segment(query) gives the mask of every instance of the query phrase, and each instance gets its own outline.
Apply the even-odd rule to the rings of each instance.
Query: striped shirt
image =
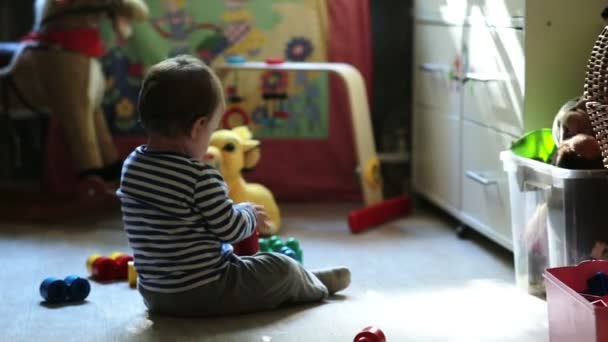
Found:
[[[135,267],[138,273],[140,286],[151,291],[170,293],[185,291],[217,280],[227,265],[233,249],[231,245],[248,237],[253,233],[256,225],[255,211],[250,204],[234,204],[227,195],[228,190],[222,176],[212,167],[180,154],[150,151],[140,145],[126,160],[123,167],[120,187],[117,194],[121,201],[124,227],[131,247],[134,252]]]

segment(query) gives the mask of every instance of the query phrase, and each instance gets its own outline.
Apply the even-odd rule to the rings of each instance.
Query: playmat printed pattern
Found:
[[[226,56],[241,55],[252,61],[262,61],[269,57],[280,57],[290,61],[309,62],[327,61],[327,12],[325,0],[147,0],[152,16],[147,22],[135,24],[133,37],[125,44],[117,44],[110,28],[105,26],[103,33],[109,49],[102,62],[107,78],[107,90],[103,105],[111,128],[115,135],[132,135],[143,133],[137,122],[136,101],[144,71],[147,67],[167,57],[187,53],[195,55],[211,65],[223,63]],[[328,75],[319,72],[241,71],[228,73],[224,83],[228,101],[227,108],[222,125],[226,128],[247,123],[258,138],[295,138],[326,139],[328,135]],[[287,94],[287,99],[264,99],[264,95]]]

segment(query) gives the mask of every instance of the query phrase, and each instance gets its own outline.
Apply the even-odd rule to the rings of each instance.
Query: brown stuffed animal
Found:
[[[592,136],[594,135],[593,129],[585,108],[585,101],[578,97],[569,101],[562,106],[558,112],[554,120],[552,129],[555,142],[557,146],[560,146],[563,141],[568,139],[577,134],[584,134]]]
[[[36,21],[33,32],[25,37],[26,45],[20,45],[8,66],[0,69],[0,105],[7,113],[27,109],[49,113],[61,129],[67,143],[76,170],[81,179],[96,175],[107,181],[117,180],[120,176],[121,162],[101,108],[105,85],[101,65],[97,58],[105,54],[99,31],[101,21],[108,18],[112,20],[116,31],[122,38],[129,33],[128,21],[146,19],[149,13],[148,8],[143,0],[37,0],[35,5]]]
[[[603,165],[601,152],[599,144],[594,137],[586,134],[578,134],[562,142],[558,149],[554,160],[554,164],[559,167],[569,169],[602,169]]]
[[[567,102],[559,111],[555,118],[553,125],[553,135],[558,149],[553,158],[553,164],[559,167],[570,169],[599,169],[603,168],[602,158],[599,144],[594,136],[594,132],[585,107],[585,101],[578,97]]]

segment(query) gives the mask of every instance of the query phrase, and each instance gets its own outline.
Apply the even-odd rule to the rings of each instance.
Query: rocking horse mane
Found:
[[[113,19],[116,15],[135,21],[140,21],[147,20],[149,14],[149,10],[144,0],[35,0],[34,6],[35,20],[33,30],[36,31],[43,29],[47,22],[59,20],[65,17],[81,15],[87,15],[103,13],[110,14]]]
[[[40,30],[44,26],[46,21],[52,18],[55,19],[54,17],[61,13],[66,12],[77,12],[80,8],[84,8],[89,7],[81,4],[77,5],[70,4],[68,0],[63,4],[56,0],[36,0],[34,6],[35,17],[34,26],[34,31]],[[91,3],[95,1],[90,0]]]

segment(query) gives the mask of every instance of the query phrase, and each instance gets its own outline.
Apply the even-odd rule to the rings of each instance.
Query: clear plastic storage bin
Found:
[[[608,170],[568,170],[534,160],[517,156],[510,151],[504,151],[500,156],[504,169],[508,173],[515,263],[516,283],[533,295],[544,296],[543,273],[546,268],[553,267],[570,266],[591,258],[592,252],[595,246],[594,255],[598,255],[598,248],[603,251],[603,242],[608,242]]]

